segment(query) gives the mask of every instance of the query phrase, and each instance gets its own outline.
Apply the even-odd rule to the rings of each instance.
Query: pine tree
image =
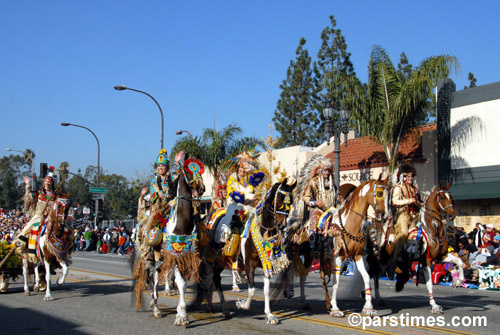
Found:
[[[309,146],[315,146],[319,144],[319,138],[318,129],[320,121],[317,113],[314,109],[317,86],[313,77],[313,73],[311,67],[311,58],[308,52],[304,47],[306,43],[306,39],[302,37],[296,50],[296,59],[291,61],[287,73],[286,78],[280,86],[281,92],[277,105],[277,109],[274,114],[273,120],[275,128],[281,135],[276,147],[282,147],[298,145]]]
[[[468,79],[470,83],[468,87],[466,86],[465,85],[464,89],[476,87],[476,84],[477,80],[472,72],[469,72],[468,77]]]
[[[320,99],[316,100],[316,110],[322,111],[326,103],[330,103],[338,111],[347,104],[347,100],[352,98],[349,94],[351,82],[357,81],[353,65],[350,59],[351,54],[347,50],[347,44],[343,35],[340,29],[336,28],[336,21],[333,15],[330,18],[331,26],[324,28],[321,34],[322,44],[317,55],[318,61],[314,63],[314,67],[317,78]],[[337,114],[334,118],[338,118]]]

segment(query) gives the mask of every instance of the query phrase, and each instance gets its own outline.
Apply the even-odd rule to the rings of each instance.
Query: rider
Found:
[[[150,181],[150,214],[155,213],[157,210],[165,208],[169,201],[173,199],[175,195],[175,186],[179,175],[178,171],[180,168],[180,162],[183,156],[183,150],[176,154],[175,159],[177,171],[175,173],[171,173],[169,169],[169,163],[166,149],[161,149],[156,160],[156,176]],[[141,249],[146,250],[147,248],[147,237],[145,236],[153,227],[155,219],[153,215],[150,215],[143,228],[142,229],[143,236],[142,237],[142,244]],[[141,196],[145,194],[145,192],[141,192]]]
[[[305,219],[309,218],[310,224],[310,234],[309,239],[311,248],[314,253],[318,253],[319,241],[318,222],[321,214],[329,208],[335,205],[335,200],[337,192],[332,179],[333,171],[333,162],[330,160],[323,160],[323,163],[314,170],[313,176],[305,188],[303,194],[303,199],[307,209],[304,215]]]
[[[26,177],[24,178],[25,184],[25,199],[27,203],[33,203],[35,196],[37,200],[35,210],[30,210],[31,218],[16,238],[15,243],[19,248],[24,249],[27,245],[30,232],[33,228],[39,229],[40,223],[44,221],[50,210],[52,204],[56,197],[54,186],[54,180],[53,167],[50,167],[48,175],[44,179],[43,188],[38,193],[38,194],[31,192],[30,185],[30,179]]]
[[[398,178],[398,182],[394,187],[392,191],[392,203],[395,208],[394,222],[396,234],[395,239],[395,244],[393,252],[393,260],[396,261],[399,253],[401,250],[408,236],[409,227],[414,218],[418,215],[418,206],[421,202],[421,198],[414,179],[416,172],[414,167],[411,163],[405,162],[399,168],[397,174]]]
[[[214,200],[210,209],[210,212],[226,206],[227,190],[227,186],[226,184],[222,184],[217,187],[216,192],[216,199]]]

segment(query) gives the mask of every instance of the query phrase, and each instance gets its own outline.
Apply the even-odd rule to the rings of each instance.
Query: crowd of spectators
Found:
[[[96,251],[101,254],[115,254],[124,255],[129,254],[135,245],[136,233],[136,229],[127,229],[121,221],[118,225],[111,228],[93,228],[86,226],[74,229],[74,243],[75,251]],[[29,217],[19,211],[8,211],[0,210],[0,241],[10,243],[21,230],[24,225],[29,221]]]
[[[0,241],[11,242],[18,232],[20,232],[25,223],[29,221],[28,217],[19,211],[5,211],[2,209],[0,209]]]
[[[136,229],[126,229],[124,225],[121,222],[119,225],[111,228],[92,228],[88,226],[75,229],[74,233],[75,249],[77,251],[96,251],[100,254],[111,254],[128,255],[135,245],[136,235]]]

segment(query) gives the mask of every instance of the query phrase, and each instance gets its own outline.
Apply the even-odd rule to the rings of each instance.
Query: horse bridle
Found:
[[[290,207],[291,201],[290,196],[292,192],[283,190],[281,189],[282,185],[281,183],[275,193],[274,199],[273,201],[274,205],[272,210],[267,206],[266,205],[266,209],[273,217],[273,227],[269,227],[269,228],[261,226],[261,228],[262,228],[267,231],[275,229],[277,225],[277,221],[276,214],[280,214],[285,216],[285,221],[287,220],[286,219],[289,215],[290,211]],[[277,209],[277,205],[278,195],[280,194],[284,195],[284,199],[283,203],[285,207],[286,211],[284,211]]]

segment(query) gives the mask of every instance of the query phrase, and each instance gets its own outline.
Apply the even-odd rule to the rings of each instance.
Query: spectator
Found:
[[[113,254],[117,252],[118,248],[118,240],[116,238],[112,238],[111,245],[111,251],[109,251]]]
[[[482,242],[483,240],[482,247],[483,247],[487,248],[490,252],[494,252],[492,251],[500,246],[499,245],[496,241],[495,238],[496,234],[494,230],[495,228],[493,224],[488,224],[484,233],[482,237]]]
[[[91,232],[89,227],[87,226],[86,226],[84,234],[85,246],[85,251],[89,251],[90,249],[90,244]]]
[[[125,243],[126,241],[125,234],[126,233],[122,232],[119,237],[118,242],[119,252],[117,252],[121,255],[124,255],[125,250],[124,249]]]

